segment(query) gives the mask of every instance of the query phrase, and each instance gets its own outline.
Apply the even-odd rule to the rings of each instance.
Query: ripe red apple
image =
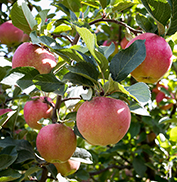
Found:
[[[33,44],[29,42],[25,42],[19,46],[16,50],[12,59],[12,68],[28,66],[35,67],[40,73],[41,74],[46,74],[50,72],[52,68],[54,68],[56,65],[56,60],[53,54],[45,49],[35,44]]]
[[[50,124],[46,126],[43,127],[39,132],[37,136],[36,143],[37,149],[42,157],[48,162],[52,163],[65,162],[72,156],[76,148],[77,143],[76,136],[71,128],[62,124],[56,123],[58,124]]]
[[[26,42],[30,41],[30,39],[29,35],[24,33],[22,38],[22,42]]]
[[[118,53],[119,49],[118,50],[118,45],[116,41],[107,41],[107,40],[103,42],[103,46],[110,46],[112,42],[113,44],[114,42],[115,48],[115,49],[113,53],[110,55],[113,56]]]
[[[59,173],[63,176],[67,176],[72,174],[76,172],[79,168],[81,163],[80,161],[77,161],[69,159],[69,160],[63,163],[54,163],[55,166],[58,172]]]
[[[159,79],[163,77],[163,76],[169,69],[172,63],[172,53],[171,49],[169,45],[165,40],[165,39],[153,33],[144,33],[134,38],[127,44],[126,48],[130,46],[135,40],[142,39],[142,40],[145,39],[146,54],[146,58],[145,59],[136,69],[131,72],[131,74],[136,80],[140,82],[151,83],[156,83]]]
[[[24,107],[24,117],[26,122],[31,128],[39,130],[42,128],[42,125],[38,123],[39,120],[43,118],[50,118],[52,114],[52,107],[51,107],[45,102],[44,97],[35,97],[37,96],[31,98],[36,100],[27,101]],[[48,98],[47,99],[51,102],[51,100],[52,99]]]
[[[125,37],[121,40],[120,44],[122,49],[125,49],[127,44],[128,44],[129,41],[125,38],[127,37]]]
[[[104,146],[105,145],[114,144],[121,140],[128,130],[130,125],[131,120],[131,116],[129,108],[126,103],[121,100],[111,98],[101,97],[94,97],[91,101],[87,101],[83,103],[80,107],[77,112],[76,120],[78,129],[82,135],[87,141],[93,145],[100,145]]]
[[[24,32],[13,25],[11,20],[10,20],[8,21],[7,21],[0,25],[0,43],[2,44],[6,44],[8,46],[15,46],[21,43],[22,41],[23,33]]]

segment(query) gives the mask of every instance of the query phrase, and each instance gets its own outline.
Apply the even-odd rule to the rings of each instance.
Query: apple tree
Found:
[[[0,181],[26,182],[31,181],[43,182],[66,181],[79,181],[83,182],[108,181],[132,182],[143,181],[172,182],[177,180],[177,51],[177,0],[96,0],[51,0],[49,7],[45,9],[42,5],[47,2],[40,0],[0,0],[0,7],[0,139]]]

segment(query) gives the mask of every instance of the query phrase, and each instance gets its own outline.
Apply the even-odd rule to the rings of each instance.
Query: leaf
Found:
[[[58,26],[54,29],[53,33],[56,34],[61,34],[59,33],[64,32],[72,30],[71,27],[65,24],[62,24]]]
[[[45,92],[52,92],[63,95],[65,91],[65,83],[64,83],[59,80],[51,73],[47,74],[41,74],[34,77],[33,82],[39,90],[41,90]]]
[[[130,111],[133,113],[140,115],[146,116],[150,116],[149,112],[146,110],[148,109],[146,109],[142,106],[139,104],[135,102],[131,102],[129,106]]]
[[[176,21],[177,17],[177,8],[176,3],[177,5],[177,0],[168,0],[169,3],[171,8],[171,13],[172,11],[170,22],[170,26],[167,32],[167,35],[172,35],[176,33],[177,29],[177,25]]]
[[[175,142],[177,142],[177,127],[175,127],[171,129],[169,135],[170,136],[169,140]]]
[[[14,170],[10,168],[8,168],[8,169],[0,171],[0,182],[4,182],[13,181],[16,179],[20,178],[21,176],[21,174]]]
[[[7,168],[14,163],[14,162],[17,158],[18,155],[13,156],[6,154],[1,154],[0,157],[0,162],[1,160],[0,166],[0,170],[6,169]]]
[[[6,73],[6,69],[5,68],[0,66],[0,81],[5,77]]]
[[[107,69],[108,65],[108,60],[100,53],[96,51],[95,50],[96,38],[95,34],[91,33],[87,28],[83,27],[81,28],[76,26],[76,29],[82,38],[87,47],[92,55],[96,60],[100,67],[103,72]]]
[[[75,160],[88,164],[92,164],[93,163],[92,160],[92,156],[86,149],[82,148],[76,147],[76,149],[74,153],[71,158],[71,159]]]
[[[136,17],[136,21],[141,28],[146,32],[148,32],[155,33],[155,32],[157,29],[157,25],[154,24],[154,21],[152,17],[147,17],[142,14],[137,14]]]
[[[134,84],[127,88],[126,89],[129,93],[135,97],[136,97],[136,98],[141,105],[145,105],[146,104],[150,101],[151,95],[149,88],[147,85],[147,84],[140,82],[135,84]]]
[[[46,10],[41,10],[38,15],[40,16],[42,21],[41,22],[40,27],[42,27],[45,23],[47,16],[47,15],[50,10],[51,9],[44,9]]]
[[[144,163],[145,163],[143,159],[139,156],[137,156],[133,158],[133,166],[137,174],[141,176],[142,177],[143,177],[147,169],[147,168]]]
[[[146,56],[145,40],[137,40],[126,49],[119,51],[118,54],[115,55],[111,61],[110,66],[110,72],[113,79],[114,80],[118,82],[122,81],[123,80],[138,66],[143,62]]]
[[[12,22],[14,25],[15,26],[22,30],[26,33],[28,34],[33,30],[36,25],[37,27],[37,24],[30,10],[26,4],[25,2],[17,1],[17,2],[13,4],[13,6],[11,10],[11,16]]]
[[[119,2],[116,4],[114,4],[113,9],[113,11],[115,11],[119,12],[124,10],[134,5],[135,4],[130,1],[125,2],[127,1],[122,1],[124,2]]]
[[[155,21],[156,21],[159,33],[159,35],[164,35],[165,31],[165,27],[164,27],[167,23],[167,22],[169,19],[171,15],[171,10],[170,6],[167,1],[161,0],[153,1],[155,0],[141,0],[141,1],[150,15],[152,16]]]
[[[160,147],[165,148],[163,149],[169,150],[171,147],[171,145],[164,135],[161,133],[157,136],[157,139],[159,143]]]
[[[103,10],[108,4],[110,2],[107,0],[99,0],[99,1],[101,5]]]
[[[69,66],[68,69],[70,71],[73,73],[80,75],[90,80],[94,83],[97,83],[97,78],[98,80],[99,73],[95,67],[90,63],[86,62],[78,62],[80,63],[75,63],[77,64],[73,66]]]
[[[73,0],[75,1],[71,0],[65,0],[67,1],[70,8],[73,12],[79,12],[80,6],[81,8],[80,0]]]

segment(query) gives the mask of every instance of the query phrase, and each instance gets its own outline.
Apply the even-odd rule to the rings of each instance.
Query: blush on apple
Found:
[[[45,49],[35,44],[33,44],[29,42],[25,42],[19,46],[16,50],[12,59],[12,68],[30,66],[36,68],[40,73],[41,74],[46,74],[50,72],[56,65],[57,63],[55,58],[53,54]]]
[[[151,83],[156,83],[159,79],[163,77],[163,76],[169,69],[172,63],[172,53],[171,49],[169,45],[165,40],[165,39],[153,33],[144,33],[134,38],[127,44],[126,48],[130,46],[135,40],[142,39],[142,40],[145,39],[146,55],[146,57],[144,61],[136,68],[131,73],[131,74],[136,80],[140,82]]]
[[[125,38],[127,37],[125,37],[121,40],[120,44],[122,49],[125,49],[127,44],[128,44],[129,41]]]
[[[100,145],[104,146],[105,145],[114,144],[120,141],[124,136],[128,130],[130,125],[131,120],[131,116],[129,108],[125,102],[121,100],[111,98],[103,97],[94,97],[91,101],[87,101],[83,103],[80,107],[77,112],[76,120],[78,129],[79,131],[82,135],[88,142],[89,143],[93,145]]]
[[[23,33],[24,32],[13,25],[11,20],[10,20],[8,21],[7,21],[0,25],[0,42],[1,44],[5,44],[10,47],[10,46],[14,46],[19,45],[22,41]]]
[[[62,124],[57,123],[55,124],[50,124],[46,126],[43,127],[39,132],[37,136],[36,143],[37,149],[40,154],[46,161],[51,163],[66,162],[73,154],[76,149],[77,142],[76,137],[76,136],[71,128]]]

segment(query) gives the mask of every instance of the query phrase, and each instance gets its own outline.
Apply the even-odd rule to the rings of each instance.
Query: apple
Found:
[[[69,160],[63,163],[54,163],[55,166],[58,172],[59,173],[63,176],[67,176],[72,174],[76,172],[79,168],[81,163],[80,161],[77,161],[69,159]]]
[[[36,143],[37,149],[40,154],[46,161],[51,163],[66,162],[73,154],[76,149],[77,142],[76,137],[73,130],[70,127],[66,126],[63,124],[55,123],[57,124],[50,124],[43,127],[39,132],[37,136]]]
[[[1,44],[5,44],[10,47],[10,46],[14,46],[19,45],[22,41],[23,33],[24,32],[13,25],[11,20],[5,22],[0,25],[0,42]]]
[[[24,110],[24,117],[26,122],[29,126],[30,127],[34,129],[40,130],[42,128],[42,124],[39,124],[38,121],[43,118],[50,118],[52,114],[52,107],[51,107],[45,102],[44,97],[38,97],[36,96],[31,98],[35,100],[28,101],[25,103]],[[51,99],[50,98],[46,98],[50,101],[51,103]]]
[[[112,42],[113,44],[114,42],[115,48],[115,49],[113,53],[110,55],[113,56],[118,53],[119,49],[118,50],[118,45],[116,41],[107,41],[107,40],[103,42],[103,46],[110,46]]]
[[[30,39],[29,35],[24,33],[22,38],[22,42],[26,42],[30,41]]]
[[[33,44],[29,42],[25,42],[19,46],[16,50],[12,59],[12,68],[20,67],[29,66],[36,68],[40,73],[41,74],[46,74],[50,72],[56,65],[56,60],[53,54],[45,49],[35,44]]]
[[[125,102],[121,100],[105,97],[94,97],[91,101],[87,101],[83,103],[80,107],[77,112],[76,119],[77,126],[79,131],[81,134],[88,142],[89,143],[93,145],[99,145],[103,146],[111,144],[114,144],[120,141],[124,136],[128,130],[130,125],[131,120],[131,116],[129,108]]]
[[[125,38],[127,37],[125,37],[121,40],[120,44],[122,49],[125,49],[127,44],[128,44],[129,41]]]
[[[136,80],[140,82],[151,83],[156,83],[159,79],[163,77],[163,76],[169,69],[172,63],[172,53],[171,49],[169,45],[165,40],[165,39],[153,33],[144,33],[140,35],[139,35],[134,38],[127,44],[126,48],[130,46],[135,40],[142,39],[142,40],[145,39],[146,55],[146,57],[144,61],[136,68],[131,72],[131,74]]]

